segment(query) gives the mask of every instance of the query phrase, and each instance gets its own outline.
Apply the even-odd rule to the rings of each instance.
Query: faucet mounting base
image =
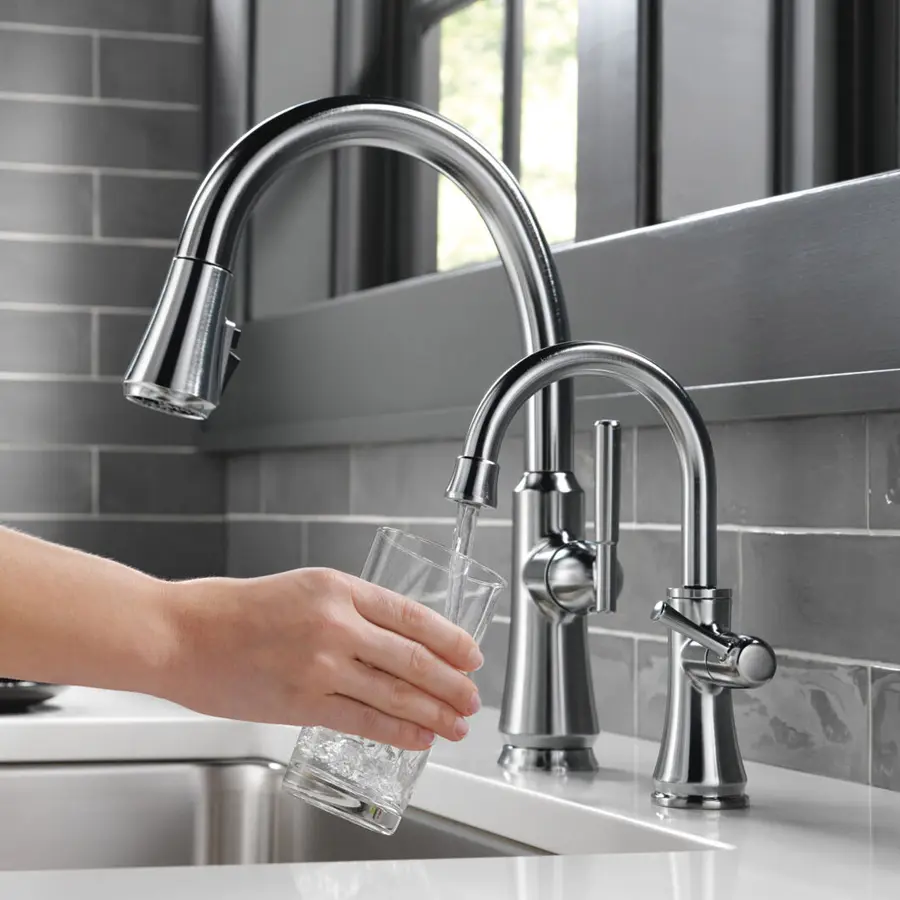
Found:
[[[738,794],[726,796],[696,795],[677,795],[656,791],[651,794],[652,802],[658,806],[676,809],[703,810],[731,810],[747,808],[749,800],[747,794]]]
[[[592,748],[588,747],[563,749],[543,748],[530,748],[516,747],[508,744],[503,747],[498,763],[504,768],[512,772],[535,771],[546,771],[554,773],[579,772],[596,772],[599,768]]]

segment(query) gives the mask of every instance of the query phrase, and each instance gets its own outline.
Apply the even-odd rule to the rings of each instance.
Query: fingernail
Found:
[[[469,712],[469,715],[474,715],[482,708],[482,704],[479,693],[475,692],[471,697],[468,708]]]
[[[482,653],[478,648],[474,648],[470,653],[468,657],[468,666],[467,671],[473,672],[479,670],[484,664],[484,657]]]
[[[459,738],[464,738],[469,731],[469,724],[464,718],[457,718],[454,727],[454,734]]]
[[[421,734],[423,741],[428,745],[426,746],[431,746],[435,742],[436,736],[434,732],[428,730],[422,729]]]

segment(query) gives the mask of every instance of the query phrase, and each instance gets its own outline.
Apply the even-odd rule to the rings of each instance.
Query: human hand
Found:
[[[168,585],[167,602],[177,637],[171,660],[161,667],[164,684],[155,692],[201,712],[229,718],[297,725],[321,725],[411,750],[427,749],[436,734],[457,742],[469,731],[465,718],[481,708],[476,686],[464,673],[478,669],[484,660],[473,638],[429,608],[348,574],[312,567],[255,579],[206,579]]]

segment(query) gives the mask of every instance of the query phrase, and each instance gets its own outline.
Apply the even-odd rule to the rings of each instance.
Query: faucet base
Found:
[[[702,810],[733,810],[747,808],[749,801],[748,796],[744,794],[738,794],[723,796],[701,795],[678,795],[655,791],[651,795],[652,802],[658,806],[675,809]]]
[[[508,744],[504,746],[498,761],[499,765],[511,772],[538,771],[546,771],[558,774],[570,772],[597,772],[599,767],[592,748],[588,747],[561,749],[516,747]]]

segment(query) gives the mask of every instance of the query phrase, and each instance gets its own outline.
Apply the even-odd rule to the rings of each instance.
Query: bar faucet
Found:
[[[634,351],[611,344],[579,340],[541,349],[512,366],[493,384],[477,408],[445,496],[450,499],[479,506],[495,506],[500,446],[512,418],[531,395],[562,379],[585,375],[613,377],[648,400],[666,423],[677,449],[683,485],[682,509],[683,585],[668,589],[667,600],[657,603],[651,616],[668,628],[668,698],[664,731],[654,775],[653,801],[660,806],[687,809],[734,809],[747,805],[746,779],[735,728],[731,690],[759,687],[774,677],[776,654],[763,640],[730,632],[732,590],[716,586],[716,478],[713,447],[702,417],[683,387],[662,368]],[[549,620],[584,619],[588,612],[614,612],[617,592],[618,482],[620,433],[616,422],[597,422],[597,487],[594,542],[583,541],[550,524],[545,539],[534,544],[515,519],[516,540],[530,546],[524,569],[534,608]],[[533,647],[515,637],[523,619],[523,594],[513,596],[512,642],[505,691],[511,697],[531,690],[547,673],[534,670]],[[508,718],[528,707],[515,701],[504,705],[502,730],[541,730],[551,722]],[[531,473],[518,488],[516,513],[527,512],[530,491],[539,490],[546,473]],[[567,680],[583,673],[564,670],[550,673],[551,679]],[[504,750],[507,760],[514,764],[522,749],[511,745]]]

